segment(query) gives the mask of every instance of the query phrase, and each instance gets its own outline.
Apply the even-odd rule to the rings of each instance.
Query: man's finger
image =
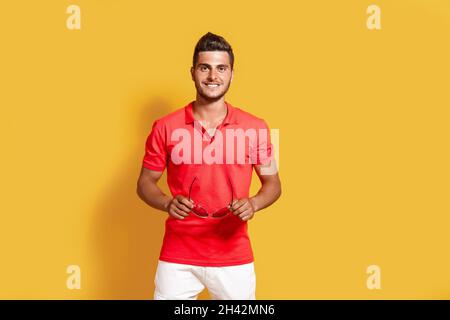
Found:
[[[183,204],[182,203],[178,203],[178,205],[176,207],[181,210],[187,213],[188,213],[192,210]]]
[[[172,208],[169,212],[170,216],[180,220],[184,219],[184,217],[179,215],[180,214],[177,214]]]
[[[238,215],[239,214],[249,209],[249,206],[247,202],[244,202],[242,205],[233,210],[234,214]]]
[[[248,219],[248,215],[246,214],[241,214],[243,215],[239,215],[239,217],[242,221],[246,221]]]
[[[179,202],[186,206],[187,207],[191,209],[194,207],[193,203],[191,201],[190,202],[188,198],[182,198],[178,200],[180,201]]]
[[[248,210],[245,211],[239,215],[239,218],[241,218],[241,220],[245,221],[251,219],[253,217],[254,213],[252,213],[252,211],[248,209]]]
[[[234,211],[241,207],[245,202],[245,201],[240,200],[236,202],[232,205],[232,208],[231,206],[232,211]]]
[[[250,207],[248,206],[244,206],[240,207],[237,211],[236,209],[236,213],[238,216],[250,211]]]
[[[185,217],[189,215],[189,214],[181,210],[176,207],[172,210],[174,210],[174,212],[181,216]]]

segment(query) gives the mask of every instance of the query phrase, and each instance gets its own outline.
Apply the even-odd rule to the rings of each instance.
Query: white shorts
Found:
[[[203,291],[206,286],[213,300],[255,300],[256,278],[254,267],[254,262],[241,265],[221,267],[208,267],[174,263],[158,260],[158,265],[156,270],[154,300],[196,300],[199,293]]]

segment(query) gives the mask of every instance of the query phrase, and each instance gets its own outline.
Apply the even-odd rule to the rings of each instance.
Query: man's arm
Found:
[[[164,211],[168,212],[168,206],[172,198],[164,194],[161,190],[157,185],[157,183],[161,177],[164,171],[156,171],[152,170],[142,167],[140,175],[137,184],[137,193],[140,198],[151,207]]]
[[[161,189],[156,185],[162,175],[163,171],[155,171],[142,167],[140,175],[137,184],[137,193],[140,198],[151,207],[167,212],[172,216],[178,219],[184,219],[188,214],[193,205],[188,199],[180,195],[174,198],[171,197],[164,194]]]
[[[263,167],[267,167],[267,165],[255,165],[255,170],[260,180],[262,185],[260,189],[257,194],[249,199],[253,206],[255,212],[263,209],[269,206],[277,200],[281,195],[281,183],[279,177],[278,172],[274,174],[270,175],[265,175],[261,174],[261,170]]]
[[[278,173],[270,175],[263,175],[261,171],[262,168],[270,166],[270,165],[255,165],[255,170],[260,180],[262,185],[256,195],[248,199],[241,199],[235,202],[232,207],[233,214],[237,215],[241,220],[246,221],[252,219],[254,215],[257,211],[261,210],[269,206],[273,203],[280,197],[281,193],[281,184]]]

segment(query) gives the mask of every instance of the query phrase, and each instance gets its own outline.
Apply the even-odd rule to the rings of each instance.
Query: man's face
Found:
[[[195,83],[197,93],[205,99],[211,101],[218,100],[223,97],[228,90],[232,80],[233,72],[231,69],[228,52],[224,51],[206,51],[204,52],[199,52],[196,66],[191,68],[192,79]]]

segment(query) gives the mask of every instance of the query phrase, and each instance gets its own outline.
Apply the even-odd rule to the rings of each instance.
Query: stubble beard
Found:
[[[199,88],[196,83],[197,91],[198,95],[202,97],[205,100],[209,102],[214,102],[219,100],[228,92],[231,82],[230,80],[227,85],[223,91],[222,92],[222,93],[216,96],[211,96],[204,92],[204,88],[199,84],[200,88]]]

